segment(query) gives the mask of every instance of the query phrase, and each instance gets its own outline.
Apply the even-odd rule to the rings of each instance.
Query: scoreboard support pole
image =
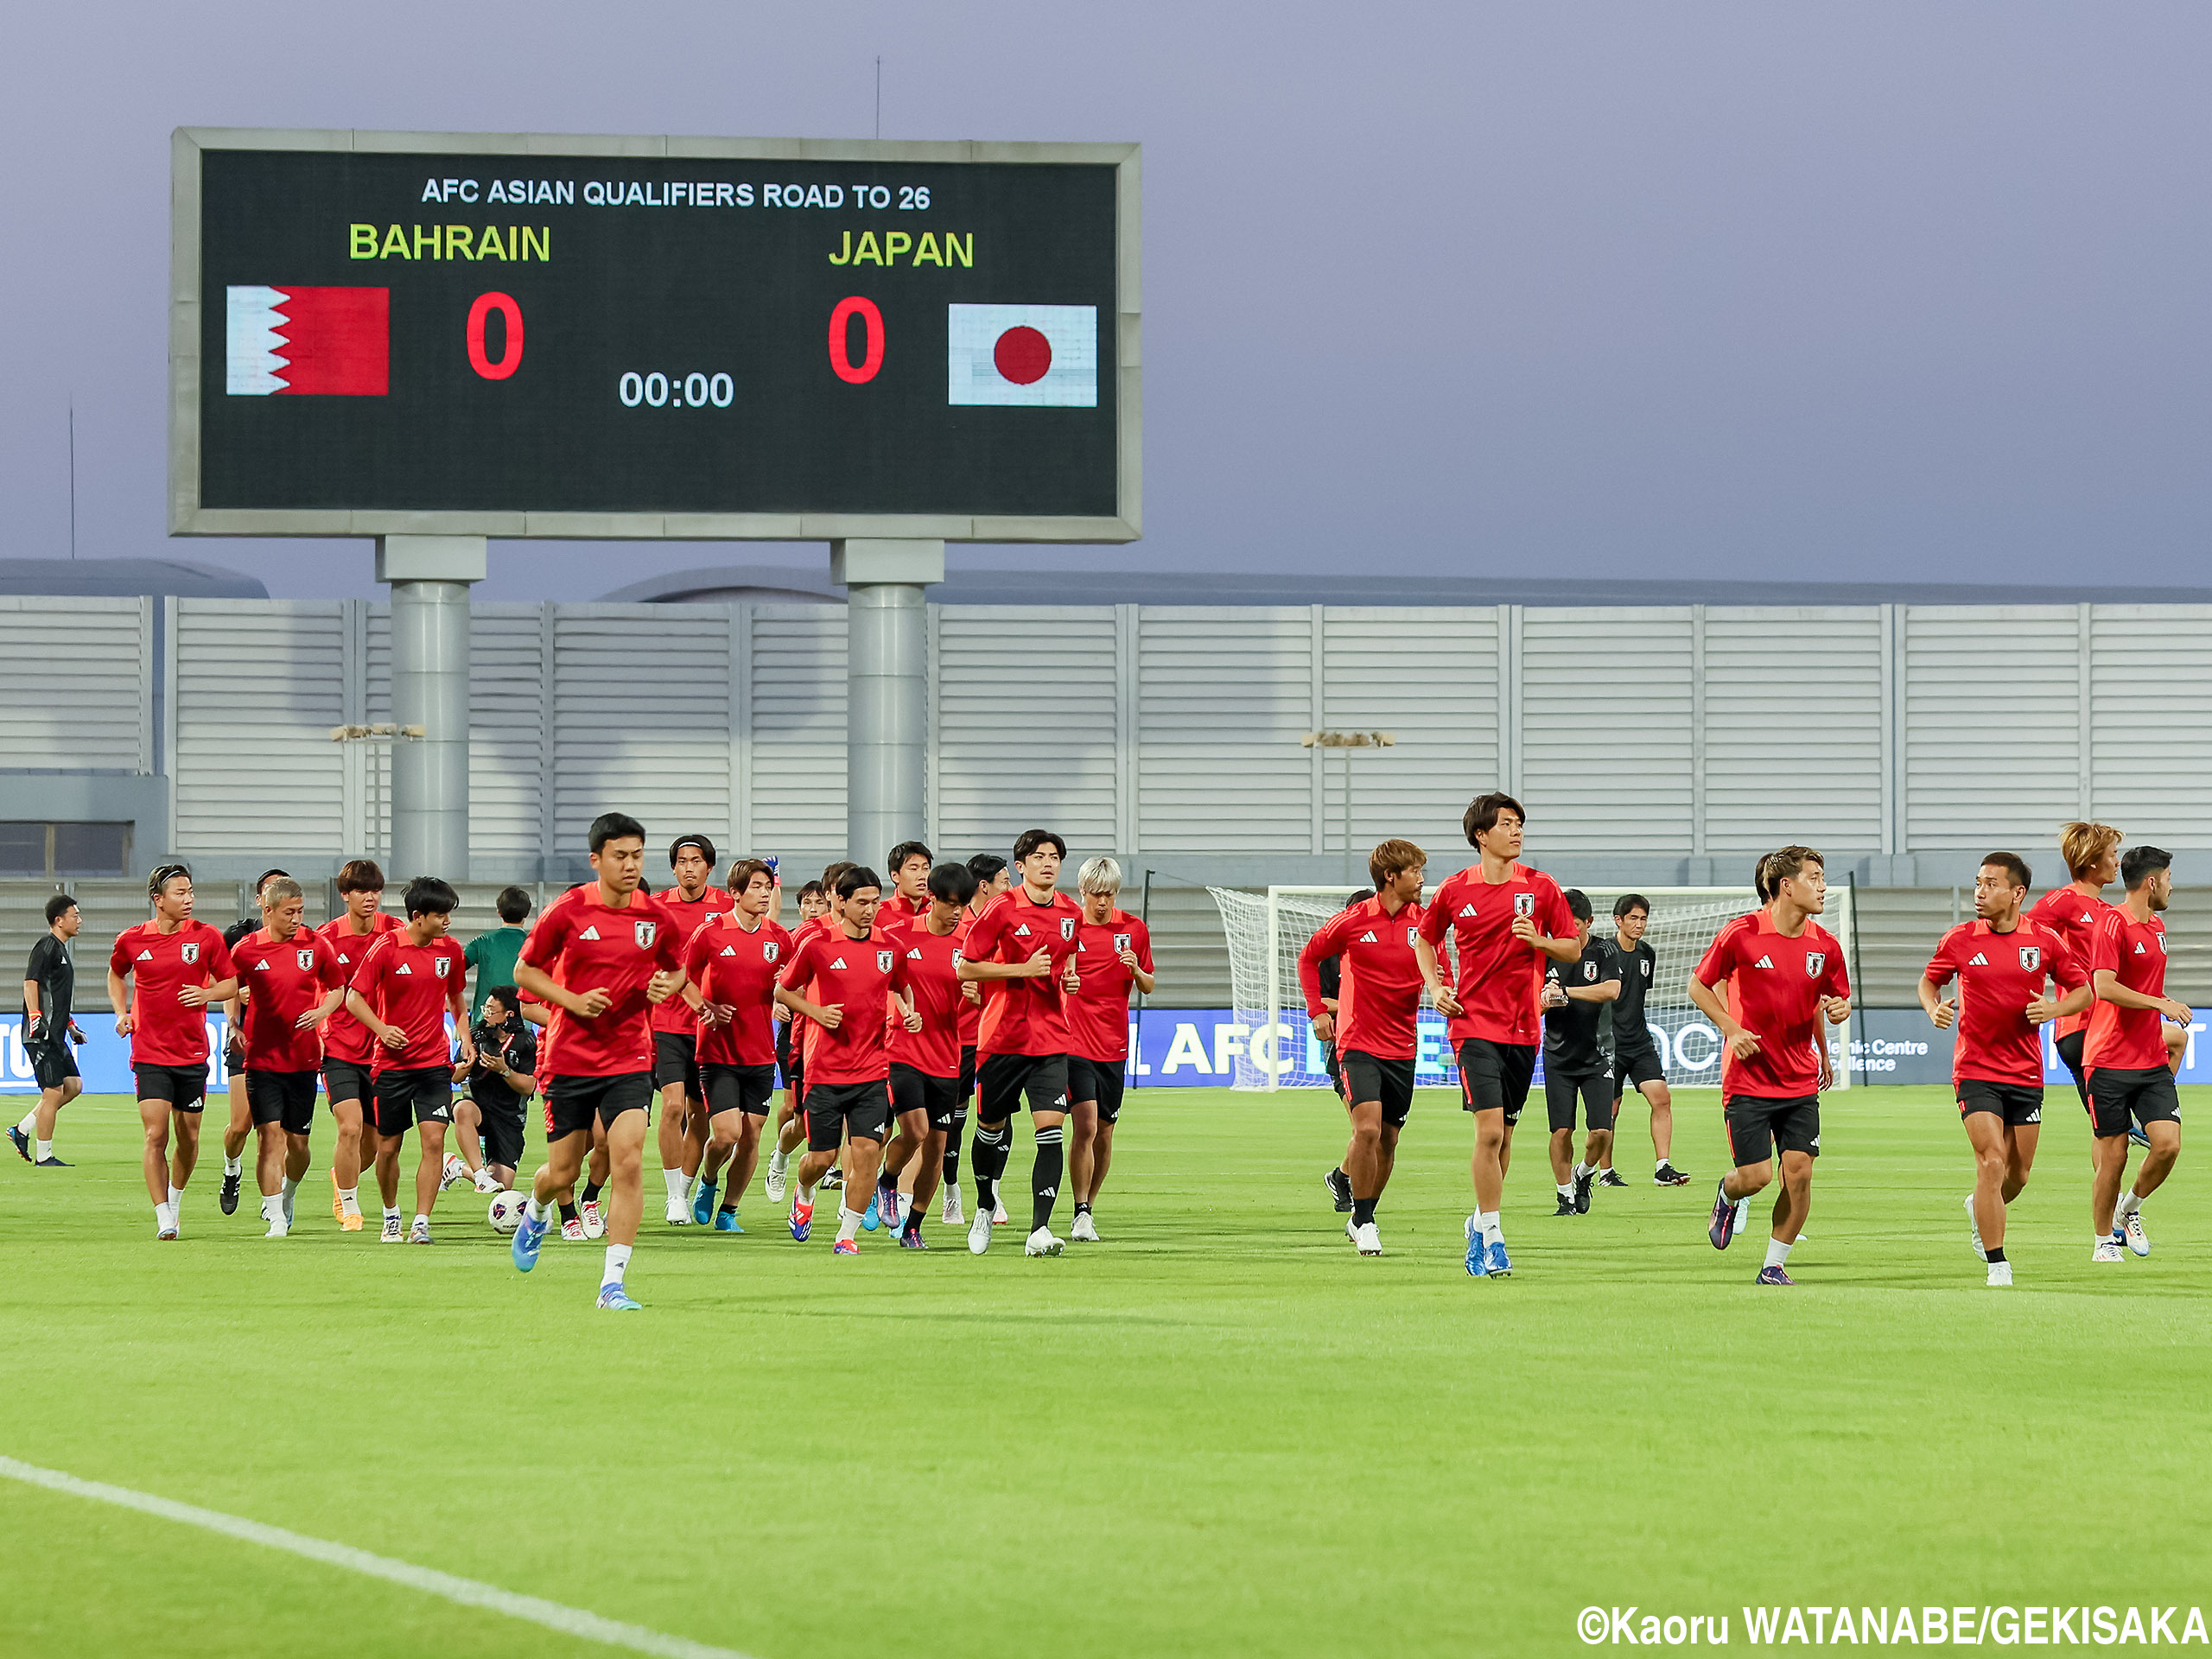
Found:
[[[901,840],[921,838],[924,827],[927,693],[925,586],[944,580],[944,543],[940,540],[850,539],[831,543],[831,579],[849,589],[848,857],[872,867]]]
[[[429,874],[459,882],[469,878],[469,588],[486,576],[486,543],[480,536],[392,536],[376,539],[376,580],[390,584],[391,707],[396,725],[423,728],[421,740],[395,741],[391,753],[391,816],[389,877],[397,883]]]

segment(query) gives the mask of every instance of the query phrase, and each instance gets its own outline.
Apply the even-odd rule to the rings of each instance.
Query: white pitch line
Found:
[[[606,1618],[592,1612],[243,1518],[99,1482],[91,1481],[0,1456],[0,1475],[66,1495],[101,1502],[223,1535],[394,1583],[465,1605],[486,1609],[567,1635],[666,1659],[747,1659],[747,1655]]]

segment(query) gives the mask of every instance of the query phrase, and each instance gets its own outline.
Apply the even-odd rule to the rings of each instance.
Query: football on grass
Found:
[[[503,1235],[512,1234],[517,1230],[524,1217],[525,1205],[525,1197],[518,1192],[510,1190],[499,1192],[491,1201],[488,1211],[488,1219],[493,1230]]]

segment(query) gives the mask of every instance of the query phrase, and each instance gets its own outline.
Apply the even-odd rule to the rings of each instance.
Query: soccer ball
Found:
[[[518,1192],[510,1190],[499,1192],[491,1201],[488,1212],[489,1224],[494,1231],[503,1235],[510,1235],[517,1230],[524,1215],[526,1198]]]

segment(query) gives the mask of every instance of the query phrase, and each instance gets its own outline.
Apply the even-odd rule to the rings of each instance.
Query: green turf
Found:
[[[182,1243],[155,1244],[128,1103],[88,1100],[63,1115],[60,1174],[0,1160],[0,1393],[12,1456],[390,1554],[770,1659],[823,1656],[1535,1655],[1580,1651],[1573,1618],[1590,1603],[1729,1616],[1741,1651],[1743,1604],[2203,1601],[2212,1207],[2189,1160],[2147,1211],[2155,1254],[2102,1268],[2088,1262],[2086,1128],[2066,1099],[2012,1224],[2018,1290],[1986,1292],[1958,1203],[1971,1166],[1955,1110],[1939,1090],[1866,1090],[1832,1097],[1796,1292],[1754,1289],[1764,1224],[1719,1256],[1702,1232],[1720,1141],[1713,1095],[1684,1095],[1676,1146],[1693,1185],[1653,1189],[1640,1122],[1625,1138],[1630,1190],[1602,1192],[1591,1217],[1554,1221],[1541,1134],[1523,1135],[1504,1211],[1516,1277],[1471,1281],[1459,1267],[1469,1123],[1440,1091],[1421,1096],[1382,1217],[1388,1255],[1357,1259],[1319,1185],[1343,1137],[1330,1096],[1133,1092],[1096,1245],[1025,1262],[1017,1223],[980,1262],[947,1229],[918,1256],[869,1236],[857,1262],[791,1243],[755,1189],[742,1239],[647,1226],[631,1278],[647,1313],[618,1320],[592,1309],[601,1250],[550,1243],[535,1274],[517,1276],[474,1194],[447,1193],[434,1251],[337,1233],[318,1167],[292,1240],[264,1243],[251,1198],[226,1220],[206,1165],[187,1198]],[[526,1625],[155,1519],[0,1481],[0,1653],[341,1656],[602,1652]]]

